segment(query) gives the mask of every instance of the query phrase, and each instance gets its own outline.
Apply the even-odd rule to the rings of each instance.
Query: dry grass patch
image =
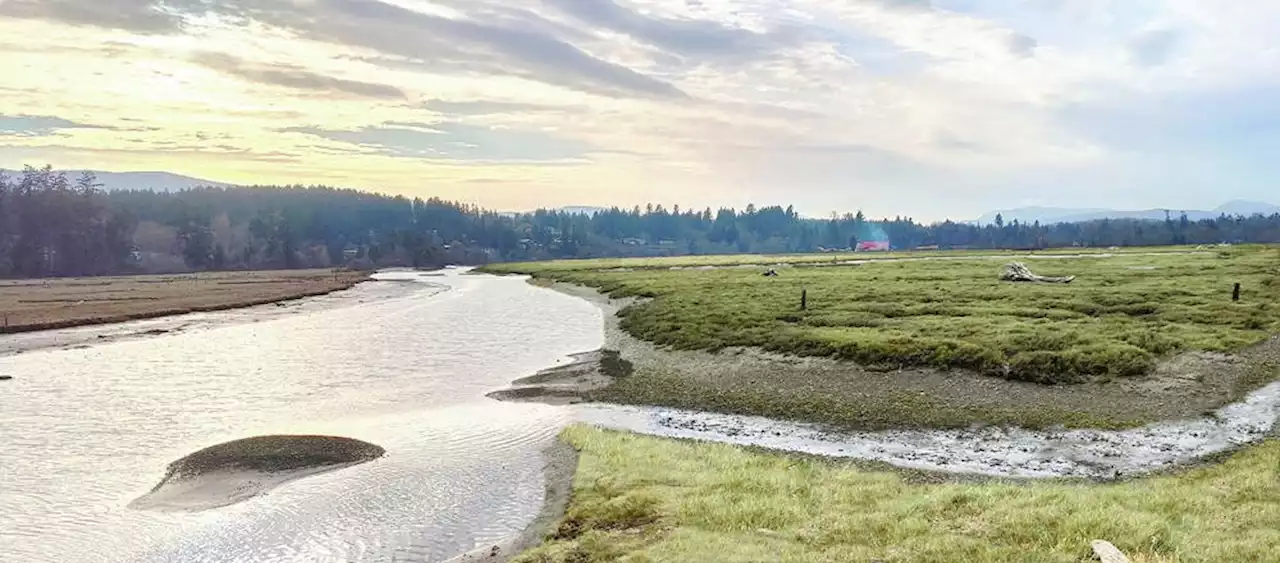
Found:
[[[322,294],[350,287],[368,277],[364,272],[324,270],[303,270],[199,273],[195,274],[131,276],[95,278],[70,278],[0,281],[0,332],[16,332],[112,322],[262,304]]]

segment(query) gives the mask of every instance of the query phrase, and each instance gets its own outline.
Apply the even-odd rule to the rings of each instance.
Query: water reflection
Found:
[[[204,314],[178,333],[76,349],[42,350],[0,358],[0,372],[16,375],[0,396],[0,511],[0,560],[29,562],[124,561],[436,561],[518,531],[535,515],[542,498],[541,449],[567,420],[567,411],[545,406],[496,403],[483,394],[601,343],[601,313],[587,302],[532,287],[516,278],[401,272],[332,297],[332,306],[287,314],[265,310]],[[320,432],[365,440],[387,448],[387,457],[368,464],[291,483],[263,496],[231,507],[194,514],[132,512],[124,506],[159,480],[167,463],[205,446],[250,435]]]

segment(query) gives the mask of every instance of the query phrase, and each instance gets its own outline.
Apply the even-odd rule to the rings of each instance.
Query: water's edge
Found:
[[[578,464],[578,451],[558,437],[543,452],[546,464],[543,470],[545,482],[544,502],[536,517],[520,533],[499,541],[484,544],[464,554],[448,559],[443,563],[474,563],[479,562],[504,563],[524,551],[538,546],[566,513]]]
[[[859,432],[837,431],[822,425],[748,416],[658,407],[593,403],[576,406],[577,419],[601,427],[666,437],[711,441],[832,457],[867,460],[915,470],[1016,478],[1078,478],[1114,480],[1190,465],[1260,442],[1275,434],[1280,407],[1280,382],[1274,382],[1248,394],[1243,400],[1226,405],[1202,417],[1161,421],[1130,430],[1032,430],[991,427],[955,430],[909,429]],[[601,369],[584,378],[582,367],[573,365],[544,370],[543,375],[515,381],[510,389],[489,396],[502,400],[572,403],[575,387],[600,385]],[[548,289],[587,300],[601,309],[605,317],[606,349],[623,350],[643,343],[619,330],[615,312],[623,305],[589,287],[557,283]],[[556,381],[557,371],[566,376]],[[533,379],[538,385],[525,385]]]

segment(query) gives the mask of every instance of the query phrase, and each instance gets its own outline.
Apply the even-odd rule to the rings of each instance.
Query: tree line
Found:
[[[855,248],[860,241],[887,241],[892,249],[1036,249],[1081,246],[1089,247],[1280,242],[1280,215],[1229,216],[1193,221],[1184,216],[1164,220],[1106,219],[1078,223],[1028,224],[998,220],[989,226],[949,221],[925,225],[907,217],[873,220],[858,212],[818,219],[801,217],[792,207],[775,206],[692,210],[660,205],[607,209],[588,214],[543,209],[528,213],[502,213],[435,198],[409,198],[318,186],[205,187],[175,192],[103,191],[90,174],[73,180],[51,168],[26,168],[16,177],[0,176],[0,277],[70,276],[214,270],[322,267],[432,267],[444,265],[562,258],[732,253],[818,252]]]

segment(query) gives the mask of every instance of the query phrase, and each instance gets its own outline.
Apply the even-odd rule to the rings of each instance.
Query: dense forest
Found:
[[[943,248],[997,248],[1030,249],[1062,247],[1280,242],[1280,216],[1227,216],[1197,221],[1171,216],[1162,221],[1119,219],[1045,225],[997,221],[988,225],[948,222],[925,225],[903,217],[873,221],[859,212],[822,219],[802,218],[792,208],[779,206],[692,210],[657,205],[600,211],[591,215],[543,210],[520,214],[505,214],[436,199],[395,197],[351,190],[304,186],[201,188],[178,192],[102,191],[90,174],[73,179],[47,168],[27,168],[17,177],[0,176],[0,277],[68,276],[206,270],[322,267],[432,266],[557,258],[732,253],[816,252],[853,248],[861,241],[885,241],[894,249]]]

